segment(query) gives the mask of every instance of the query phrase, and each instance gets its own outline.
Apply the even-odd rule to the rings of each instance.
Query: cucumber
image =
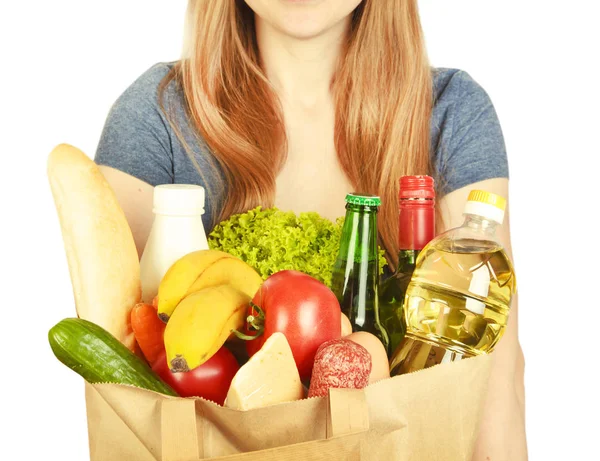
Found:
[[[171,396],[178,396],[175,392],[156,375],[144,360],[134,354],[112,335],[101,327],[91,322],[77,318],[68,318],[63,320],[50,329],[48,336],[51,348],[58,360],[77,373],[90,383],[109,383],[130,385]]]

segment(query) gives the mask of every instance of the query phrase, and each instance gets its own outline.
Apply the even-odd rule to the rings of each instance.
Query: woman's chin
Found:
[[[345,20],[349,20],[351,12],[360,4],[360,0],[267,0],[274,3],[265,4],[265,0],[246,0],[258,17],[282,34],[291,38],[303,40],[314,38],[325,34],[338,26],[342,26]]]
[[[280,33],[291,38],[302,40],[306,40],[321,36],[332,34],[337,35],[341,33],[345,30],[345,23],[344,18],[329,17],[324,15],[301,14],[289,14],[272,24]]]
[[[326,25],[320,24],[318,21],[312,22],[305,21],[300,23],[287,23],[279,25],[279,32],[291,38],[299,40],[308,40],[323,35],[330,28]]]

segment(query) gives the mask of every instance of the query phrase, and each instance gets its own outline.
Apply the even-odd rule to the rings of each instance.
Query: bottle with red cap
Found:
[[[399,202],[399,245],[398,264],[396,272],[381,285],[379,299],[379,316],[382,324],[388,333],[390,340],[387,346],[388,357],[392,354],[404,337],[406,329],[403,312],[403,304],[407,288],[414,270],[417,258],[420,252],[435,235],[435,200],[434,181],[432,177],[424,175],[417,176],[404,176],[400,179]]]

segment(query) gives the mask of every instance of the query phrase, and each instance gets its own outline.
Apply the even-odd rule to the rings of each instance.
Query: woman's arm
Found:
[[[516,295],[512,301],[508,325],[503,336],[492,355],[493,361],[487,396],[485,400],[483,416],[473,456],[473,461],[521,461],[527,459],[527,450],[525,430],[524,375],[524,357],[518,340],[518,303]],[[445,196],[440,203],[442,222],[439,231],[459,226],[463,221],[462,211],[470,191],[474,189],[482,189],[508,198],[508,179],[490,179],[461,188]],[[513,260],[510,237],[508,205],[507,206],[504,223],[498,230],[498,237],[509,257]]]
[[[153,215],[152,211],[153,203],[153,186],[143,181],[116,169],[106,166],[100,165],[100,169],[115,193],[118,201],[124,212],[131,229],[139,256],[141,257],[143,251],[150,232],[153,220]]]
[[[166,118],[158,102],[158,87],[169,71],[169,66],[165,64],[157,64],[149,69],[127,88],[112,106],[105,123],[94,159],[114,191],[130,225],[138,252],[141,257],[152,225],[153,185],[174,183],[172,142]]]

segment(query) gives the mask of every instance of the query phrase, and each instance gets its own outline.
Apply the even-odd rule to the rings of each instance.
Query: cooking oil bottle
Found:
[[[440,363],[454,361],[491,352],[502,336],[507,324],[511,299],[517,288],[512,264],[495,235],[497,228],[502,224],[506,203],[503,197],[483,191],[471,191],[464,209],[465,220],[462,226],[448,231],[434,238],[419,254],[411,281],[407,289],[404,304],[407,331],[404,339],[394,353],[389,363],[392,376],[420,370]]]

